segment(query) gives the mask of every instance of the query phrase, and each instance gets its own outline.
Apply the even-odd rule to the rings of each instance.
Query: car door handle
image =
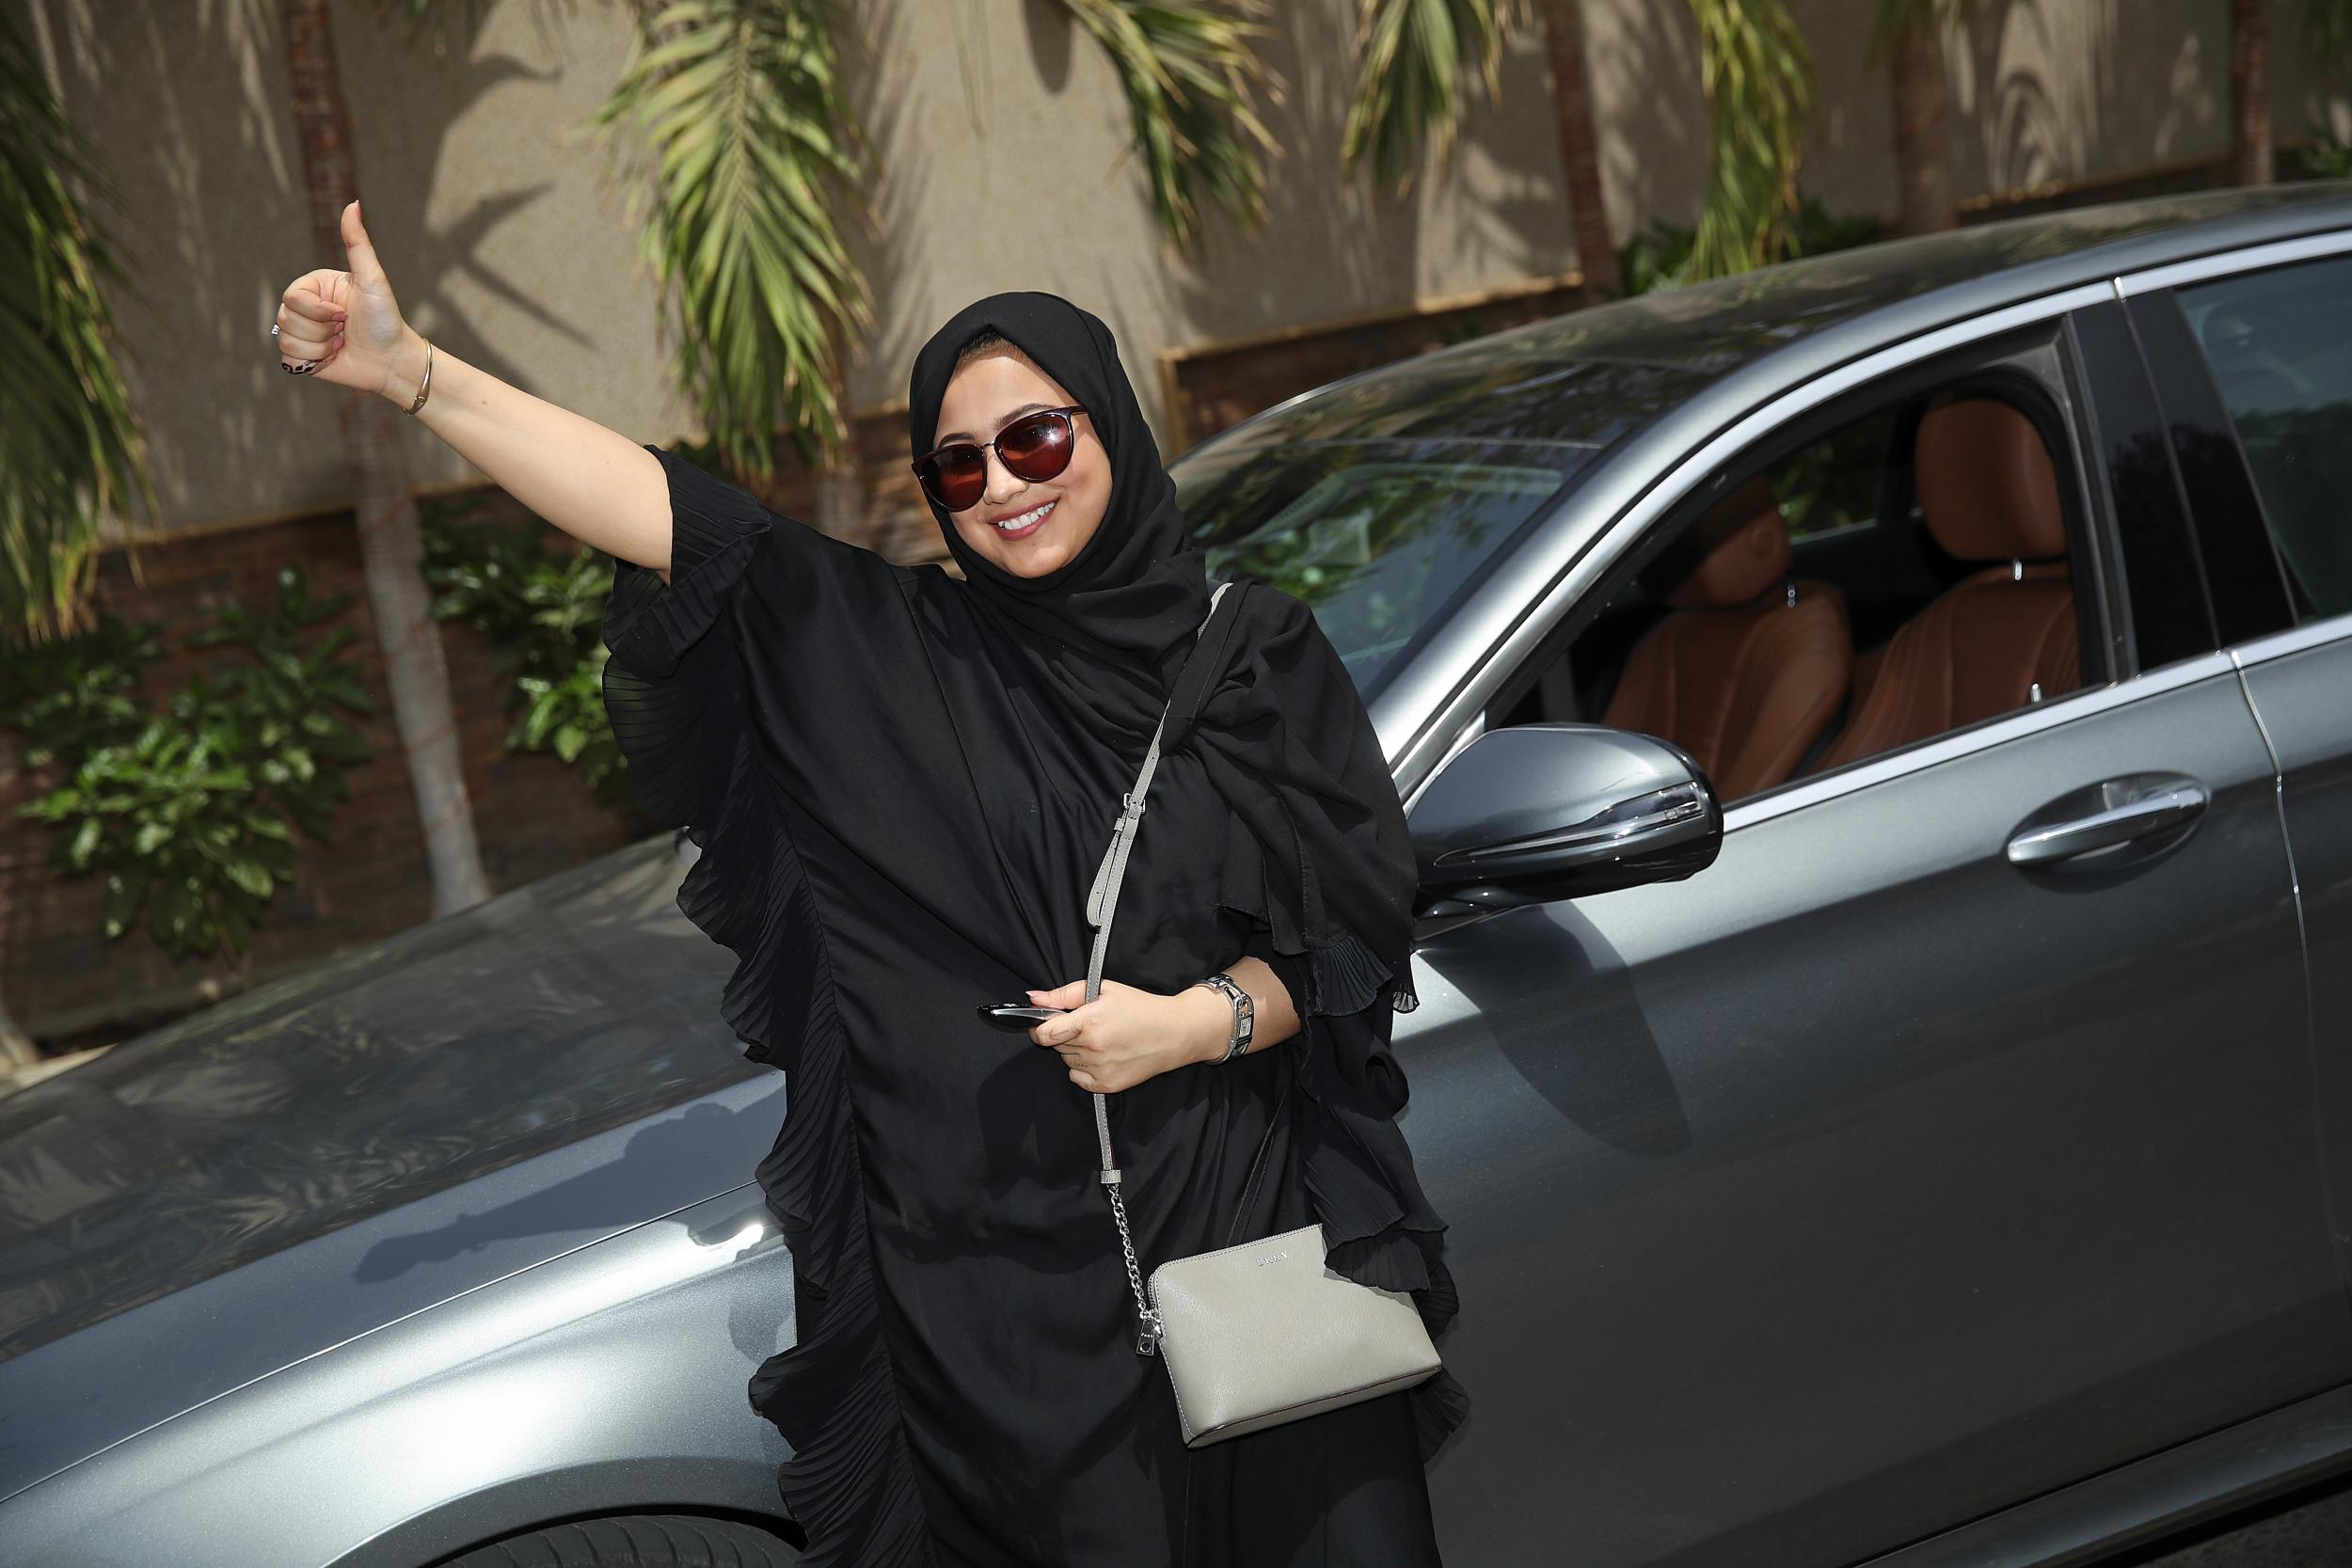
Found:
[[[2013,864],[2048,864],[2113,845],[2158,834],[2200,816],[2209,803],[2210,793],[2201,782],[2182,774],[2132,774],[2103,782],[2052,802],[2051,809],[2080,809],[2076,803],[2096,805],[2099,809],[2056,821],[2030,822],[2007,840],[2006,858]]]

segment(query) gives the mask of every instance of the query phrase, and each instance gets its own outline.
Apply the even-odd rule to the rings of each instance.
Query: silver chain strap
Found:
[[[1113,913],[1136,829],[1144,810],[1147,792],[1159,759],[1161,738],[1173,697],[1154,732],[1133,788],[1124,795],[1113,836],[1090,889],[1087,915],[1094,932],[1085,995],[1087,1003],[1099,998]],[[1135,1347],[1139,1355],[1154,1354],[1162,1329],[1162,1319],[1147,1299],[1120,1192],[1121,1173],[1114,1162],[1104,1092],[1092,1091],[1102,1166],[1098,1178],[1107,1191],[1136,1308],[1139,1326]],[[1229,583],[1219,583],[1211,596],[1209,614],[1195,632],[1198,642]]]

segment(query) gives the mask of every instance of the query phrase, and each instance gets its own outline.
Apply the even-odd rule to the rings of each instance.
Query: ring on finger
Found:
[[[306,373],[325,361],[323,357],[318,359],[301,360],[290,363],[281,358],[281,368],[291,373]],[[279,324],[272,323],[268,333],[273,337],[282,336]]]

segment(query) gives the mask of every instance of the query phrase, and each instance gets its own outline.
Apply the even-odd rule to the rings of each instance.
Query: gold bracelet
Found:
[[[432,343],[427,340],[427,362],[419,390],[414,400],[407,409],[408,413],[413,416],[422,407],[428,395],[432,368]]]

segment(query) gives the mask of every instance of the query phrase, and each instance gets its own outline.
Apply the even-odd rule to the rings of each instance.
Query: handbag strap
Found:
[[[1115,908],[1152,779],[1158,766],[1163,736],[1176,698],[1172,693],[1151,739],[1133,787],[1123,796],[1112,840],[1097,870],[1087,903],[1087,919],[1095,931],[1089,958],[1085,997],[1089,1003],[1098,999]],[[1092,1091],[1101,1159],[1098,1180],[1106,1189],[1120,1233],[1125,1262],[1142,1326],[1136,1346],[1139,1354],[1153,1354],[1160,1330],[1159,1317],[1146,1299],[1120,1195],[1121,1171],[1115,1165],[1104,1092]],[[1195,653],[1231,581],[1217,583],[1211,596],[1209,612],[1196,632]],[[1176,685],[1180,689],[1184,683],[1180,670]]]

